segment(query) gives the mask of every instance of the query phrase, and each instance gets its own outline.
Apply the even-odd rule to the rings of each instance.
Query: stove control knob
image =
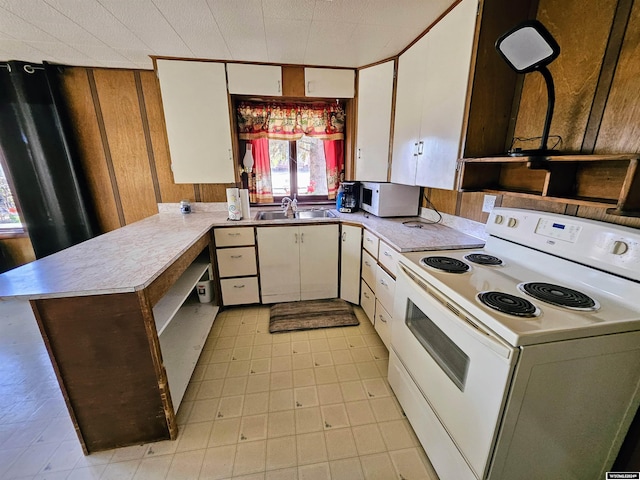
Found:
[[[512,218],[509,218],[507,223],[508,227],[513,228],[517,226],[517,222],[518,223],[516,218],[510,217]]]
[[[500,225],[498,224],[502,224],[504,220],[504,217],[501,215],[496,215],[494,219],[494,223]]]
[[[628,244],[622,241],[615,241],[611,250],[611,253],[615,255],[622,255],[627,252],[629,248]]]

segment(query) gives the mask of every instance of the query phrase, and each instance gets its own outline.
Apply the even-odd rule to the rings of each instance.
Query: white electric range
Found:
[[[389,381],[441,479],[604,478],[604,472],[611,467],[640,400],[640,230],[578,218],[526,210],[495,208],[485,228],[490,235],[484,249],[405,253],[400,260],[392,324]]]

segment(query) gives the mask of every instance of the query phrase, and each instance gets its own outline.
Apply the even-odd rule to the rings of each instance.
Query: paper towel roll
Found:
[[[250,207],[249,190],[247,189],[239,189],[242,212],[242,217],[248,220],[251,216],[250,211]]]
[[[242,220],[242,214],[240,201],[239,190],[238,188],[230,188],[226,189],[228,208],[228,218],[231,220]]]

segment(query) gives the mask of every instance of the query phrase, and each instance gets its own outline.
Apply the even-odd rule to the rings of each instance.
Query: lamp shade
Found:
[[[254,165],[254,159],[252,153],[252,145],[249,143],[247,143],[246,150],[243,160],[243,165],[244,169],[248,172],[251,172]]]

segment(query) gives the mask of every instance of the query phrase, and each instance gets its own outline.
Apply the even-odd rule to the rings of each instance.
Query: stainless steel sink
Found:
[[[336,214],[329,210],[319,210],[300,210],[296,211],[293,218],[288,218],[283,211],[262,211],[258,212],[255,218],[257,220],[289,220],[302,219],[325,218],[337,218]]]
[[[280,211],[261,211],[256,215],[255,219],[258,220],[282,220],[287,219],[287,217],[284,212]]]
[[[321,218],[336,218],[336,215],[332,211],[328,210],[298,210],[295,214],[296,218],[302,219]]]

